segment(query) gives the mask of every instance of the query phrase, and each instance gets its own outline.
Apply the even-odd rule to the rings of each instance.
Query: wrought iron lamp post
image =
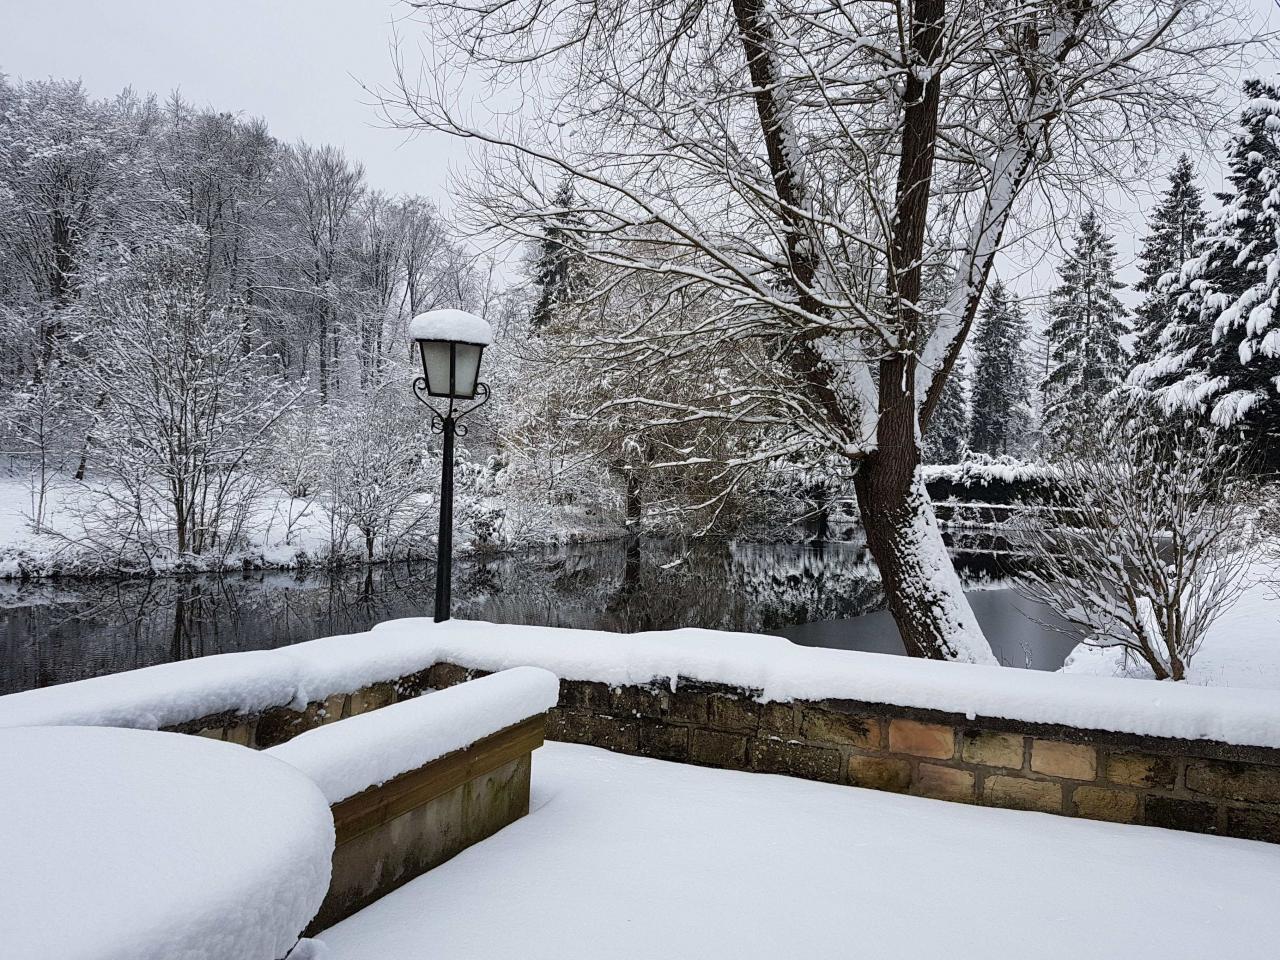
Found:
[[[409,332],[421,360],[423,375],[413,380],[414,395],[432,411],[432,432],[442,434],[443,441],[434,621],[438,623],[450,619],[452,557],[454,442],[455,436],[465,436],[467,427],[459,422],[489,400],[489,387],[478,379],[483,350],[492,342],[492,328],[483,318],[460,310],[447,309],[427,312],[411,320]],[[436,398],[444,408],[443,412],[428,398]],[[463,407],[459,402],[471,402]]]

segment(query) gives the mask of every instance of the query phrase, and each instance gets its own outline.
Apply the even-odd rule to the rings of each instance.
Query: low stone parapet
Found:
[[[756,691],[696,682],[614,686],[596,682],[561,680],[559,705],[548,716],[548,738],[662,759],[787,776],[911,794],[938,799],[1239,837],[1280,843],[1280,750],[978,717],[847,700],[759,702]],[[437,664],[429,673],[432,687],[447,687],[479,673],[454,664]]]
[[[1280,842],[1280,701],[1272,690],[1207,688],[1151,681],[1069,676],[800,647],[776,637],[692,630],[630,635],[455,621],[404,620],[385,623],[367,634],[327,638],[264,654],[228,654],[0,698],[0,725],[81,724],[160,727],[260,747],[272,747],[342,719],[358,717],[467,679],[521,665],[545,668],[559,678],[558,703],[548,716],[548,737],[659,758],[901,792],[950,800]]]
[[[521,667],[392,705],[382,696],[353,695],[357,708],[369,708],[338,723],[318,727],[265,751],[299,769],[316,783],[331,804],[335,834],[331,886],[307,934],[325,929],[527,814],[529,807],[531,755],[544,741],[545,710],[556,702],[557,682],[553,675],[537,668]]]

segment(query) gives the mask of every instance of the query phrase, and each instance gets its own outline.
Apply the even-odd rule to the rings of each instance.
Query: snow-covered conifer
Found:
[[[969,446],[969,401],[966,388],[964,372],[958,365],[944,388],[922,447],[922,461],[929,464],[950,464],[960,462]]]
[[[575,202],[572,182],[566,178],[557,191],[553,203],[565,212],[565,219],[548,221],[543,229],[543,235],[537,246],[536,257],[533,267],[533,281],[538,293],[531,315],[531,324],[534,329],[541,329],[553,321],[556,312],[572,300],[574,288],[579,285],[575,280],[580,267],[570,210]]]
[[[1143,276],[1133,287],[1145,297],[1135,312],[1134,326],[1138,336],[1134,346],[1135,361],[1150,361],[1159,352],[1159,339],[1171,317],[1174,298],[1170,286],[1183,264],[1192,257],[1194,243],[1204,232],[1206,223],[1201,191],[1195,182],[1195,173],[1189,157],[1183,153],[1169,177],[1169,186],[1148,222],[1148,232],[1138,259]]]
[[[1015,453],[1025,442],[1030,423],[1028,401],[1030,393],[1023,344],[1028,335],[1028,324],[1018,299],[1010,294],[1002,282],[997,280],[992,283],[977,321],[974,343],[974,369],[969,427],[969,444],[973,450],[993,455]]]
[[[1095,211],[1091,210],[1081,218],[1073,249],[1059,268],[1061,283],[1051,294],[1049,313],[1049,370],[1045,385],[1044,429],[1047,441],[1058,447],[1080,435],[1081,430],[1098,421],[1109,393],[1122,381],[1127,363],[1121,339],[1128,330],[1126,311],[1116,292],[1124,287],[1115,277],[1115,254],[1112,240],[1104,232]]]
[[[1212,222],[1170,290],[1175,309],[1159,338],[1159,355],[1134,369],[1129,383],[1151,392],[1165,412],[1193,411],[1207,414],[1214,427],[1236,429],[1261,450],[1272,449],[1280,424],[1280,329],[1273,316],[1280,299],[1280,114],[1280,88],[1253,79],[1245,84],[1246,101],[1238,131],[1229,145],[1230,192],[1220,196],[1225,208]]]

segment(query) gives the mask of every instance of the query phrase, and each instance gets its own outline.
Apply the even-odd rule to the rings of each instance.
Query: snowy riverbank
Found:
[[[243,524],[243,533],[237,546],[196,556],[160,551],[127,551],[122,540],[94,527],[102,522],[98,493],[92,484],[61,480],[50,485],[45,496],[42,528],[37,530],[33,520],[38,510],[31,485],[26,479],[0,476],[0,580],[72,576],[136,576],[227,572],[248,569],[295,569],[435,558],[436,498],[425,492],[408,503],[390,533],[375,537],[371,556],[359,531],[326,508],[318,499],[292,497],[280,489],[268,490],[258,497]],[[559,526],[522,526],[518,529],[502,529],[505,519],[485,504],[464,501],[458,504],[455,550],[462,553],[479,548],[510,549],[517,546],[606,540],[621,536],[621,528],[583,518],[565,517]]]

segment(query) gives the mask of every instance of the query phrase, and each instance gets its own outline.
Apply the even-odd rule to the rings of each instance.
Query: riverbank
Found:
[[[363,536],[353,523],[334,514],[315,498],[292,497],[280,489],[268,490],[257,498],[241,525],[242,532],[234,546],[196,555],[142,545],[130,546],[127,536],[118,532],[105,514],[101,495],[92,484],[60,479],[46,489],[41,529],[32,521],[38,510],[31,484],[22,478],[0,476],[0,581],[71,577],[108,579],[263,571],[321,570],[405,561],[435,560],[436,498],[425,493],[405,504],[386,532],[375,537],[371,555]],[[553,544],[595,542],[618,538],[624,533],[615,525],[589,522],[590,518],[567,517],[556,528],[523,526],[517,531],[501,529],[492,506],[463,499],[457,506],[455,552],[500,551]]]

